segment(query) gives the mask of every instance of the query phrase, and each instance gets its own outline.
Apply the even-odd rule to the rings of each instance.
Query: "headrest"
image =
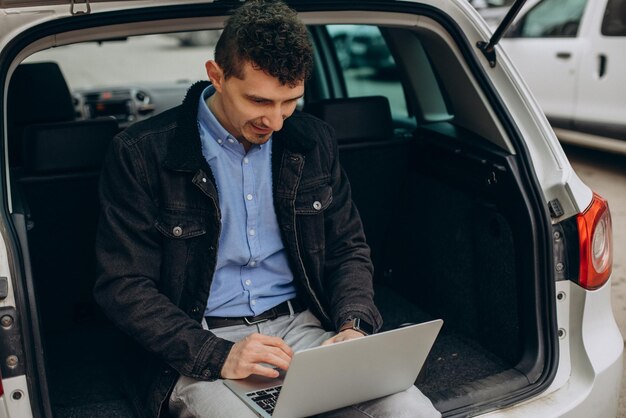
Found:
[[[27,127],[24,132],[23,153],[25,175],[36,175],[56,173],[77,173],[87,171],[99,170],[102,164],[104,156],[111,140],[117,133],[118,129],[117,122],[113,119],[103,119],[76,122],[32,125]]]
[[[327,99],[309,104],[305,110],[325,121],[334,128],[339,143],[347,143],[377,141],[386,140],[393,137],[393,127],[390,106],[387,98],[383,96],[362,97],[335,99]]]
[[[24,125],[34,123],[40,123],[57,122],[74,120],[75,114],[72,97],[62,73],[58,65],[52,62],[43,62],[39,63],[22,64],[18,66],[12,76],[8,91],[7,117],[10,125]]]

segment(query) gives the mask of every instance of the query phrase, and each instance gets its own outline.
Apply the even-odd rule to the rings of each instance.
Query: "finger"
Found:
[[[338,334],[338,338],[340,335],[340,341],[346,341],[361,338],[365,336],[361,333],[357,331],[353,330],[346,330]]]
[[[264,366],[260,364],[254,364],[252,367],[252,374],[258,375],[270,378],[275,378],[279,377],[279,371],[270,367]]]
[[[346,330],[328,339],[321,344],[323,346],[330,345],[336,343],[350,340],[355,339],[362,338],[364,335],[356,331]]]
[[[255,334],[254,338],[265,345],[275,347],[283,351],[290,359],[293,355],[293,350],[286,344],[284,340],[278,337],[268,336],[260,334]]]
[[[221,374],[223,378],[244,378],[256,372],[252,370],[258,370],[261,375],[269,377],[276,377],[278,372],[268,367],[260,366],[259,363],[265,363],[282,369],[287,370],[291,361],[293,351],[281,338],[265,336],[254,332],[236,343],[231,350],[222,369]]]
[[[261,341],[252,340],[248,341],[239,354],[239,360],[248,363],[267,363],[285,370],[287,369],[291,361],[291,357],[280,348],[270,345],[266,345]]]
[[[336,340],[335,342],[337,336],[334,336],[324,341],[321,345],[324,346],[330,345],[336,342]]]
[[[255,363],[265,363],[279,368],[283,370],[287,370],[290,364],[291,359],[284,356],[286,355],[279,350],[277,351],[268,351],[259,356],[258,361],[255,361]]]
[[[287,362],[290,362],[293,354],[292,350],[281,338],[264,336],[256,333],[255,335],[251,335],[246,338],[242,348],[245,357],[249,358],[251,361],[255,361],[259,359],[252,358],[255,354],[262,355],[268,352],[270,352]]]
[[[266,363],[284,370],[287,370],[290,364],[292,357],[287,354],[283,349],[270,345],[265,345],[263,339],[258,337],[252,337],[246,341],[242,348],[238,352],[236,358],[238,364],[245,364]]]

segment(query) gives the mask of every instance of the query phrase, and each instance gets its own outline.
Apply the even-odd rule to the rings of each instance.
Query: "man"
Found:
[[[276,368],[287,370],[294,350],[356,338],[380,328],[382,318],[373,303],[372,267],[359,216],[351,200],[348,182],[337,161],[337,150],[330,127],[311,116],[294,111],[312,67],[312,49],[305,28],[291,9],[280,3],[248,2],[230,18],[206,68],[210,81],[194,84],[180,107],[133,126],[116,137],[106,162],[101,181],[102,214],[97,241],[99,275],[94,292],[96,299],[113,322],[140,344],[147,353],[135,361],[139,382],[136,388],[148,417],[168,413],[183,417],[246,417],[254,414],[223,385],[220,379],[239,379],[255,374],[276,378]],[[336,416],[440,416],[429,401],[415,388],[406,392],[335,412]]]

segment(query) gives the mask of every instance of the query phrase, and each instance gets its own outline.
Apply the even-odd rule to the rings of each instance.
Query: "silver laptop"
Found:
[[[261,417],[284,418],[304,417],[321,413],[400,392],[413,385],[444,322],[439,319],[356,339],[299,351],[294,354],[288,372],[275,380],[254,375],[246,379],[223,381],[230,389]]]

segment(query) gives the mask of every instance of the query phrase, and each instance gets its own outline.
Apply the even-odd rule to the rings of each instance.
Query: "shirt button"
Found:
[[[252,267],[256,266],[257,262],[256,264],[256,260],[255,262],[254,260],[250,262],[250,266]]]
[[[253,199],[253,195],[252,194],[248,194],[246,197],[247,200],[250,201]]]
[[[177,226],[173,228],[172,232],[174,236],[178,237],[182,235],[182,228],[179,226]]]
[[[256,300],[252,300],[251,303],[251,305],[254,305],[252,306],[256,305]]]
[[[218,144],[222,144],[223,142],[223,140],[221,139],[219,139],[217,140]]]
[[[249,163],[249,159],[247,157],[243,159],[244,164],[248,164]]]
[[[313,204],[313,208],[316,210],[320,210],[322,207],[321,203],[319,201],[315,201]]]
[[[256,233],[255,229],[250,229],[249,231],[249,235],[252,236],[254,236]]]
[[[250,281],[249,279],[245,281],[245,284],[246,286],[250,286],[252,284],[251,279]]]
[[[234,143],[235,142],[233,138],[228,138],[228,140],[230,143]]]

